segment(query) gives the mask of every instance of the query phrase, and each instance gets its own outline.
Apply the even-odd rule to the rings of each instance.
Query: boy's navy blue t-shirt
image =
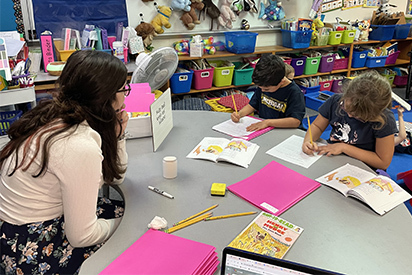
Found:
[[[251,99],[249,103],[254,109],[258,111],[259,117],[265,119],[276,119],[280,118],[293,117],[302,121],[305,114],[305,105],[304,96],[301,90],[293,80],[290,84],[273,92],[264,92],[258,87]]]
[[[319,108],[319,112],[324,118],[328,119],[332,129],[328,141],[329,143],[344,142],[365,150],[371,151],[375,151],[376,138],[382,138],[398,132],[394,115],[392,111],[388,109],[383,110],[386,118],[386,124],[379,130],[373,129],[379,124],[376,122],[363,122],[353,117],[349,117],[347,113],[340,107],[341,94],[334,94]]]

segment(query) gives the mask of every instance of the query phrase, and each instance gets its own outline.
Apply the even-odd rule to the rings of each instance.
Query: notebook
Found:
[[[244,116],[246,117],[242,117],[238,123],[233,122],[231,119],[218,124],[212,127],[213,130],[223,133],[236,138],[241,138],[246,140],[250,140],[259,136],[275,128],[273,127],[268,127],[264,129],[259,130],[250,132],[246,131],[246,128],[252,124],[262,121],[261,119],[248,116]]]
[[[150,229],[141,237],[102,271],[99,275],[108,274],[213,274],[217,269],[219,262],[215,247],[173,235],[157,230]]]
[[[291,169],[280,164],[274,161],[272,161],[256,173],[243,180],[229,186],[228,189],[233,193],[266,212],[270,212],[277,216],[278,216],[305,197],[320,186],[320,184],[314,180],[300,174]]]
[[[222,253],[221,274],[241,274],[245,275],[249,274],[258,275],[275,275],[314,274],[339,274],[334,272],[311,266],[301,264],[285,260],[274,258],[229,247],[225,247]]]

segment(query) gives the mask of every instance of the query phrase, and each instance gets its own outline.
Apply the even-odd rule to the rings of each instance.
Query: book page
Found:
[[[351,164],[347,164],[343,166],[336,169],[331,172],[316,179],[320,183],[327,185],[337,190],[346,196],[348,191],[353,188],[360,185],[362,183],[375,176],[375,174],[367,171]]]
[[[286,253],[294,243],[303,231],[303,228],[295,225],[283,219],[269,213],[261,212],[231,243],[227,246],[276,258],[283,258]]]
[[[233,122],[231,119],[228,120],[216,125],[212,127],[212,129],[225,134],[229,135],[233,137],[245,137],[255,132],[256,131],[249,131],[251,132],[245,131],[247,127],[254,123],[260,122],[261,120],[253,117],[245,116],[246,117],[242,117],[238,123]]]
[[[206,137],[202,139],[202,141],[185,157],[189,158],[198,159],[203,159],[210,160],[216,162],[218,155],[222,153],[224,149],[227,145],[229,141],[228,139],[224,138],[218,138]]]
[[[232,139],[225,147],[223,151],[218,157],[216,161],[226,161],[247,168],[253,159],[259,147],[258,145],[247,141],[242,139]]]
[[[377,176],[370,179],[353,189],[347,193],[352,196],[353,194],[358,195],[363,198],[363,201],[369,205],[373,209],[378,213],[382,215],[398,205],[411,198],[410,194],[409,194],[395,182],[389,178],[384,176]]]

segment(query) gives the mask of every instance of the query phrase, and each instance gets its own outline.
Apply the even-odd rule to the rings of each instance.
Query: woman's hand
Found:
[[[116,125],[116,132],[118,136],[120,136],[124,134],[129,118],[129,117],[126,111],[123,110],[125,107],[124,103],[121,108],[116,110],[116,114],[119,121],[119,124]]]

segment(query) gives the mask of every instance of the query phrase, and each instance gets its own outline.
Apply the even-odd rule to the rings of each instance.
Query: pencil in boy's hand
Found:
[[[173,226],[176,226],[183,223],[188,221],[208,211],[217,207],[219,205],[217,204],[215,205],[214,205],[200,212],[185,219],[174,224]]]
[[[242,213],[230,214],[226,215],[210,217],[206,218],[205,221],[220,219],[234,217],[249,215],[255,214],[258,212],[244,212]]]
[[[211,212],[200,216],[196,218],[194,218],[188,221],[172,227],[166,230],[166,233],[171,233],[178,230],[193,224],[204,220],[212,216],[212,214]]]
[[[235,101],[233,93],[232,92],[232,96],[231,94],[233,102],[236,114],[237,113],[238,113],[237,107]]]
[[[312,137],[311,128],[309,116],[307,116],[308,124],[308,130],[310,138],[310,142],[312,146],[313,145],[313,141]]]

